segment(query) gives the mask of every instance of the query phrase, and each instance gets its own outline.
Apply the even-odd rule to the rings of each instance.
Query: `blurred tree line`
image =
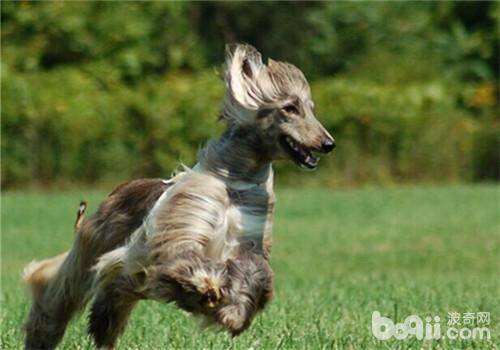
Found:
[[[319,119],[333,132],[339,146],[334,155],[323,158],[317,176],[299,175],[290,164],[280,164],[280,182],[296,180],[315,181],[325,185],[422,181],[467,181],[499,179],[499,85],[498,2],[386,2],[380,3],[326,2],[32,2],[2,2],[1,10],[2,164],[2,188],[31,185],[117,181],[143,176],[168,176],[180,161],[192,165],[200,146],[223,127],[216,121],[218,105],[223,94],[223,85],[215,72],[223,61],[225,42],[253,43],[266,57],[289,61],[303,70],[311,83]]]

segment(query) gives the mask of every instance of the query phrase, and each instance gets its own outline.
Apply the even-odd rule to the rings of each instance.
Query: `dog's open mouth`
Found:
[[[280,138],[280,142],[285,151],[287,152],[295,163],[300,166],[307,169],[315,169],[317,166],[319,161],[319,157],[314,156],[309,148],[301,144],[289,136],[283,136]]]

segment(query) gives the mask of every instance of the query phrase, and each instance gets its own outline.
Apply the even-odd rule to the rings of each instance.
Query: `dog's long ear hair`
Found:
[[[223,118],[236,123],[241,124],[252,122],[257,110],[265,104],[271,101],[270,96],[266,96],[265,87],[272,85],[267,71],[267,67],[262,61],[261,55],[253,46],[246,44],[230,44],[226,46],[226,58],[224,78],[227,89],[221,112]]]
[[[257,82],[265,73],[265,66],[262,61],[261,54],[252,46],[245,44],[230,44],[226,46],[226,68],[224,77],[228,92],[235,102],[248,109],[257,109],[259,104],[258,98],[260,94]]]

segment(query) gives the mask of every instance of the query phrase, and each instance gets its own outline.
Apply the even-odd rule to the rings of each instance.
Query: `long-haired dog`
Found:
[[[101,204],[96,213],[87,219],[82,218],[85,204],[81,205],[75,227],[76,235],[72,250],[53,258],[30,264],[25,271],[25,280],[31,287],[33,302],[25,327],[26,333],[25,348],[30,349],[52,349],[60,342],[69,321],[93,297],[88,330],[99,348],[112,349],[125,327],[130,314],[139,299],[151,299],[167,303],[174,302],[178,307],[202,318],[206,325],[217,325],[236,335],[247,328],[258,311],[263,309],[272,296],[272,272],[269,264],[274,203],[272,161],[289,158],[302,167],[314,169],[319,160],[312,152],[330,152],[335,146],[333,138],[316,119],[309,86],[302,72],[291,64],[270,60],[264,64],[258,51],[249,45],[228,45],[224,78],[227,91],[221,107],[221,117],[228,125],[220,139],[211,142],[199,153],[199,161],[193,169],[186,169],[168,180],[156,179],[140,179],[120,185]]]

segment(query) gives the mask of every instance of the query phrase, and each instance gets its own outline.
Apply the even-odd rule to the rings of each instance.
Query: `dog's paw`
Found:
[[[221,308],[217,313],[217,317],[218,323],[230,332],[232,336],[237,336],[247,328],[248,322],[246,314],[242,308],[236,305],[228,305]]]

